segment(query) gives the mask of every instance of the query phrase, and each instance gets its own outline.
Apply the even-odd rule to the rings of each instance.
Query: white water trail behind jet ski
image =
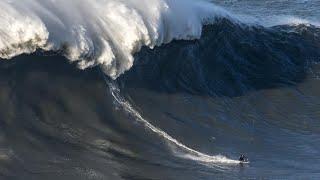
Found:
[[[189,147],[180,142],[162,130],[157,127],[156,127],[142,117],[142,115],[132,107],[132,105],[121,96],[121,93],[115,82],[111,80],[108,80],[105,75],[99,67],[99,69],[103,77],[106,84],[109,88],[112,95],[116,103],[122,107],[125,111],[135,118],[139,123],[143,124],[146,128],[150,130],[162,138],[168,143],[175,145],[177,149],[170,148],[174,153],[177,156],[185,159],[189,159],[203,164],[217,166],[217,164],[238,164],[241,162],[240,161],[227,158],[227,157],[220,155],[210,155],[200,152]]]

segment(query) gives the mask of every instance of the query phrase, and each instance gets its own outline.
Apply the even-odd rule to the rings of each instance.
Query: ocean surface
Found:
[[[115,180],[119,179],[132,180],[265,179],[320,179],[320,0],[109,0],[0,0],[0,180]],[[250,163],[242,164],[237,161],[241,153],[249,158]]]

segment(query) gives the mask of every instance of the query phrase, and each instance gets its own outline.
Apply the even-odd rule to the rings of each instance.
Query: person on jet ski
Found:
[[[241,162],[247,162],[248,161],[246,157],[242,154],[241,153],[239,160]]]

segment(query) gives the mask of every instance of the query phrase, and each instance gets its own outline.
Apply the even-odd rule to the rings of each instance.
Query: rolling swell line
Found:
[[[109,87],[111,94],[116,102],[126,111],[131,115],[139,122],[143,124],[144,126],[164,139],[164,140],[173,144],[180,148],[181,152],[176,152],[175,150],[171,149],[174,153],[176,155],[179,157],[192,160],[197,162],[206,163],[211,163],[234,164],[238,164],[241,163],[237,160],[230,159],[224,156],[220,155],[216,155],[214,156],[202,153],[187,146],[182,143],[157,127],[156,127],[149,122],[145,119],[144,119],[140,113],[133,108],[131,104],[122,97],[120,93],[120,90],[114,82],[115,81],[110,81],[106,79],[105,75],[100,67],[99,66],[99,70],[101,73],[107,86]]]

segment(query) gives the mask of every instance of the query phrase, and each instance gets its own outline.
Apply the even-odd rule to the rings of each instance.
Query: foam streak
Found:
[[[145,126],[145,127],[164,139],[165,140],[177,146],[182,151],[176,154],[181,157],[199,162],[206,163],[214,163],[235,164],[239,164],[239,161],[226,158],[225,156],[219,155],[213,156],[202,153],[191,148],[185,145],[174,138],[165,132],[158,128],[153,125],[141,116],[141,114],[134,109],[131,104],[122,97],[120,93],[120,90],[115,83],[107,80],[104,75],[104,79],[110,90],[111,94],[116,102],[117,103],[127,112],[131,115],[139,122]]]

